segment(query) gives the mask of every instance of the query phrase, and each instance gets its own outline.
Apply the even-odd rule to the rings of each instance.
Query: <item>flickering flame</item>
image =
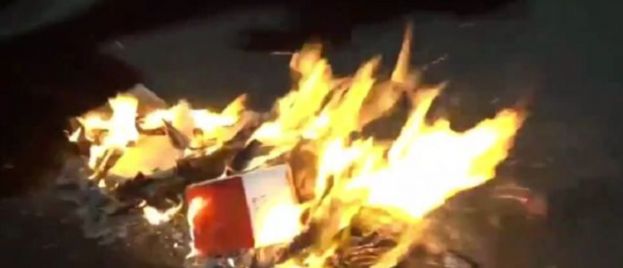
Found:
[[[186,258],[191,258],[197,256],[201,254],[194,245],[194,234],[193,230],[195,229],[195,225],[194,221],[198,214],[203,209],[208,206],[208,201],[200,197],[196,197],[191,200],[188,205],[187,213],[186,214],[188,222],[189,230],[190,230],[191,242],[189,243],[191,251],[187,254]]]
[[[266,220],[263,221],[259,231],[255,238],[257,245],[264,245],[262,241],[287,241],[291,239],[291,235],[299,233],[301,229],[301,224],[298,217],[292,217],[301,214],[301,207],[290,204],[275,204],[270,207],[269,212],[263,216]]]
[[[91,143],[88,165],[91,169],[97,171],[102,163],[111,155],[112,150],[118,150],[120,157],[109,170],[110,174],[125,178],[132,178],[140,172],[148,176],[155,172],[174,168],[177,160],[190,153],[175,146],[167,136],[153,136],[141,134],[137,127],[148,130],[165,128],[165,122],[169,123],[188,140],[192,148],[202,148],[193,153],[205,154],[213,152],[234,136],[239,129],[235,127],[244,109],[245,95],[240,96],[227,106],[221,113],[213,112],[207,109],[193,109],[187,101],[181,101],[168,109],[155,109],[146,114],[141,115],[137,113],[139,102],[136,96],[129,94],[120,94],[109,100],[110,113],[99,111],[88,113],[78,118],[84,129],[77,130],[69,136],[69,141],[76,142],[82,131]],[[105,187],[101,181],[99,185]],[[141,120],[136,120],[140,115]]]
[[[428,122],[426,116],[433,102],[444,86],[428,89],[408,90],[403,93],[410,95],[412,110],[398,137],[391,143],[380,143],[371,138],[351,138],[350,134],[358,131],[371,120],[359,120],[358,115],[376,119],[389,109],[376,106],[366,106],[367,97],[371,95],[388,103],[390,108],[395,102],[392,90],[374,91],[375,80],[374,71],[379,61],[375,59],[363,65],[357,72],[346,89],[336,89],[331,86],[333,79],[326,61],[316,56],[320,52],[304,50],[293,58],[295,68],[303,73],[299,87],[277,102],[278,117],[262,126],[255,134],[255,138],[274,147],[270,154],[259,156],[257,166],[289,150],[307,137],[313,137],[318,161],[315,189],[315,199],[306,204],[312,208],[312,222],[322,227],[313,246],[283,263],[279,267],[323,267],[339,244],[338,233],[349,226],[362,208],[380,208],[408,227],[396,238],[398,245],[380,257],[373,267],[393,267],[420,237],[417,230],[424,217],[458,192],[480,185],[494,177],[496,166],[507,157],[515,134],[523,122],[524,115],[520,110],[504,109],[491,119],[486,119],[467,131],[457,132],[450,128],[450,122],[443,118]],[[392,74],[392,79],[396,86],[414,86],[417,82],[410,79],[404,58],[409,55],[408,45],[404,45],[396,68]],[[373,215],[359,220],[374,222],[379,220]],[[410,35],[406,35],[405,44],[410,44]],[[411,79],[418,77],[412,74]]]
[[[327,126],[319,123],[313,124],[318,120],[316,115],[322,107],[322,103],[330,92],[331,77],[330,72],[330,68],[326,60],[320,58],[320,52],[316,46],[308,46],[303,49],[301,53],[296,53],[291,62],[291,67],[295,70],[300,71],[303,76],[299,82],[297,88],[292,90],[285,96],[277,101],[275,107],[278,117],[273,121],[264,123],[258,130],[256,130],[250,140],[257,140],[267,145],[274,146],[272,150],[266,155],[260,156],[254,159],[249,166],[250,169],[260,166],[268,161],[285,153],[291,150],[301,139],[302,134],[313,126],[320,125],[320,130],[313,131],[311,135],[318,135]]]
[[[337,226],[333,229],[327,228],[321,230],[321,236],[334,237],[338,231],[348,226],[358,211],[365,207],[381,208],[392,215],[395,219],[408,224],[415,230],[426,214],[437,208],[456,193],[479,185],[494,177],[496,165],[506,157],[514,136],[524,118],[520,112],[512,110],[503,110],[492,119],[484,120],[473,128],[462,133],[451,131],[448,120],[442,119],[426,124],[424,117],[439,89],[418,92],[414,109],[400,135],[389,148],[380,149],[382,145],[375,144],[370,140],[353,141],[349,147],[339,140],[329,143],[322,157],[330,160],[321,162],[321,169],[325,169],[317,179],[320,191],[324,191],[328,180],[332,177],[334,185],[329,196],[319,201],[320,205],[315,212],[315,219],[326,226]],[[419,237],[411,232],[405,231],[397,240],[400,244],[380,258],[375,267],[392,267]],[[304,255],[303,262],[308,258],[316,258],[334,242],[318,240],[320,251],[313,257]],[[338,203],[341,207],[337,210],[330,205]],[[374,222],[376,218],[372,217],[366,220]],[[387,157],[382,156],[387,151]]]
[[[254,156],[244,169],[249,170],[265,166],[273,160],[289,162],[298,145],[304,144],[315,155],[315,166],[303,167],[315,170],[311,199],[297,207],[284,204],[274,204],[270,207],[265,226],[255,235],[256,239],[275,241],[306,224],[319,227],[310,247],[293,255],[277,266],[282,267],[323,267],[344,241],[340,234],[357,221],[374,225],[379,223],[401,227],[395,238],[397,245],[380,256],[373,267],[394,267],[414,243],[422,242],[420,233],[425,216],[459,192],[478,186],[495,177],[495,167],[506,158],[525,116],[520,109],[505,109],[462,133],[451,129],[449,120],[444,118],[430,120],[426,117],[434,101],[442,91],[443,85],[427,89],[419,85],[419,73],[408,68],[412,33],[408,28],[396,66],[390,78],[383,80],[375,74],[381,59],[375,58],[362,65],[354,76],[340,79],[333,77],[328,61],[322,58],[319,46],[308,45],[292,57],[290,68],[301,75],[295,87],[274,105],[272,119],[263,123],[246,142],[258,141],[269,150]],[[98,113],[81,116],[85,136],[93,142],[89,163],[90,168],[96,168],[96,163],[113,148],[126,152],[112,170],[145,171],[141,166],[163,167],[162,158],[171,157],[175,160],[189,155],[165,141],[149,141],[136,129],[137,100],[130,96],[120,95],[109,102],[113,114],[107,118]],[[240,128],[236,127],[245,111],[243,96],[236,99],[220,113],[202,109],[192,109],[188,103],[183,101],[168,109],[159,109],[144,115],[138,125],[143,129],[161,128],[168,122],[190,140],[189,146],[205,148],[200,153],[207,154],[233,138]],[[390,113],[402,97],[407,97],[410,105],[408,116],[398,136],[390,141],[381,141],[371,137],[358,137],[364,127]],[[193,198],[188,207],[187,215],[192,236],[194,228],[193,219],[208,202],[202,198]],[[150,223],[161,223],[170,216],[168,211],[162,212],[146,206],[143,212]],[[381,210],[384,216],[360,213],[365,209]],[[299,222],[302,211],[306,211],[308,223]],[[70,136],[70,140],[77,140],[81,133],[77,132]],[[194,248],[190,256],[199,254]]]
[[[86,137],[91,139],[95,143],[90,149],[90,157],[88,163],[90,168],[95,169],[100,159],[105,156],[107,151],[111,149],[123,150],[127,147],[129,143],[138,140],[139,134],[135,127],[135,118],[137,113],[138,101],[133,96],[125,94],[119,94],[114,98],[110,99],[108,103],[112,111],[111,115],[108,119],[104,119],[102,115],[98,113],[88,114],[80,120],[85,129]],[[101,138],[97,133],[105,130],[106,133]]]
[[[160,225],[167,222],[171,221],[176,214],[180,211],[183,206],[183,203],[180,204],[162,211],[154,207],[146,205],[143,208],[143,216],[149,224],[154,225]]]

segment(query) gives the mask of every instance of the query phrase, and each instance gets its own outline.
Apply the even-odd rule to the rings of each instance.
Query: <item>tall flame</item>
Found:
[[[515,134],[523,122],[524,115],[520,110],[504,109],[491,119],[486,119],[467,131],[457,132],[450,128],[450,122],[443,118],[428,122],[426,116],[435,98],[440,94],[442,87],[414,90],[416,76],[408,70],[407,63],[411,38],[408,30],[397,66],[393,73],[390,85],[379,90],[374,73],[379,59],[374,59],[364,64],[344,88],[334,87],[326,61],[316,56],[320,52],[304,50],[292,60],[308,59],[296,65],[302,73],[299,87],[277,102],[278,117],[260,128],[254,137],[274,146],[275,155],[263,155],[256,158],[259,165],[271,157],[291,150],[294,145],[306,139],[314,139],[314,151],[319,159],[314,191],[315,198],[304,205],[311,208],[311,223],[320,227],[314,245],[283,263],[279,267],[323,267],[340,243],[339,233],[352,225],[355,220],[373,223],[379,221],[379,215],[359,215],[363,208],[376,208],[390,214],[392,219],[406,225],[396,239],[398,245],[379,257],[374,267],[393,267],[417,240],[424,217],[458,192],[480,185],[494,177],[496,166],[507,157]],[[360,131],[362,127],[386,113],[395,102],[400,94],[410,95],[412,109],[398,137],[391,143],[379,142],[372,138],[351,138],[351,133]],[[385,107],[367,105],[371,95],[373,104],[386,101]],[[400,93],[396,94],[396,88],[407,87]],[[365,116],[372,119],[362,120],[357,116]]]

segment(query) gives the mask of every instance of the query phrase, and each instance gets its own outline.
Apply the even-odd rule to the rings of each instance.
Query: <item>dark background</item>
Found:
[[[249,92],[254,108],[265,109],[288,88],[288,56],[276,55],[270,51],[290,51],[306,38],[318,34],[330,44],[328,54],[338,73],[347,74],[365,59],[380,53],[389,69],[398,51],[405,19],[415,22],[413,64],[425,68],[426,82],[451,81],[439,102],[438,112],[449,115],[458,129],[467,127],[498,109],[528,99],[531,116],[522,130],[512,156],[500,169],[499,179],[517,181],[547,195],[551,205],[551,214],[538,233],[518,221],[509,223],[501,230],[489,252],[488,267],[620,267],[623,263],[623,179],[621,175],[623,82],[623,37],[619,20],[622,4],[617,1],[552,0],[547,1],[527,0],[499,3],[480,1],[443,6],[428,4],[361,4],[355,8],[348,1],[336,6],[321,1],[309,8],[296,1],[287,4],[277,1],[262,4],[240,1],[204,3],[200,1],[143,1],[65,2],[60,6],[51,5],[54,1],[33,1],[17,11],[7,10],[15,0],[0,8],[0,27],[0,128],[2,132],[0,163],[0,191],[5,197],[1,203],[0,264],[7,263],[6,267],[27,267],[42,264],[70,267],[149,266],[173,266],[161,258],[150,256],[150,249],[128,249],[120,245],[103,247],[82,238],[78,227],[60,221],[70,212],[60,202],[51,202],[44,189],[63,161],[58,152],[64,147],[63,129],[67,118],[102,103],[107,97],[140,81],[168,100],[186,98],[197,104],[220,107],[242,92]]]

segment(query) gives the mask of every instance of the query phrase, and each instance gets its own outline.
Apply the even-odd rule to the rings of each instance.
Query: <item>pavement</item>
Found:
[[[528,103],[529,119],[520,133],[511,156],[498,170],[498,179],[518,182],[546,195],[550,203],[550,217],[536,228],[519,219],[506,219],[479,256],[484,267],[621,267],[623,262],[618,253],[623,252],[623,212],[619,204],[623,201],[622,143],[621,110],[623,106],[622,48],[616,3],[577,0],[541,1],[533,0],[524,12],[513,12],[513,6],[494,15],[464,20],[432,13],[408,17],[415,23],[413,65],[423,67],[426,83],[449,81],[449,86],[438,102],[435,112],[448,115],[457,129],[466,128],[500,108],[523,102]],[[95,106],[126,86],[139,81],[169,101],[183,97],[198,105],[221,107],[240,93],[249,93],[253,108],[267,109],[275,98],[288,91],[288,56],[265,52],[250,52],[236,48],[237,30],[256,25],[278,25],[283,12],[270,9],[239,11],[190,20],[146,32],[120,37],[99,45],[97,51],[86,54],[16,55],[11,59],[24,58],[22,62],[2,71],[13,75],[2,93],[2,128],[4,132],[1,179],[3,190],[16,183],[23,186],[48,185],[63,159],[58,152],[63,149],[62,127],[66,118]],[[176,267],[179,256],[153,258],[159,247],[152,242],[133,246],[113,245],[103,246],[81,236],[79,225],[71,216],[71,208],[53,201],[45,190],[3,200],[0,205],[3,220],[0,235],[0,267],[29,267],[41,265],[64,267]],[[348,74],[369,57],[380,54],[388,69],[393,63],[400,46],[404,18],[355,28],[351,45],[332,49],[328,55],[337,73]],[[17,79],[15,73],[32,79]]]

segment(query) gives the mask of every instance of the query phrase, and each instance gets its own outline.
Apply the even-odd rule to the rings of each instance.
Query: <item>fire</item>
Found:
[[[88,114],[81,120],[86,136],[97,145],[91,147],[90,152],[89,167],[93,169],[97,168],[98,163],[106,155],[109,150],[123,150],[129,143],[137,140],[139,136],[134,124],[134,119],[136,116],[138,104],[138,100],[130,95],[124,94],[119,94],[114,98],[110,99],[108,103],[113,114],[107,119],[103,119],[101,114]],[[102,138],[97,134],[102,131],[108,131]],[[101,142],[96,140],[101,138]]]
[[[143,210],[143,216],[148,223],[152,225],[160,225],[164,223],[168,222],[182,209],[183,203],[177,205],[167,209],[163,211],[161,211],[154,207],[146,205],[144,205]]]
[[[415,242],[419,242],[418,230],[425,216],[458,192],[480,185],[494,177],[496,166],[506,158],[512,145],[514,136],[523,122],[524,114],[518,110],[509,109],[501,111],[493,119],[486,119],[467,131],[457,132],[450,128],[450,122],[443,118],[428,122],[426,116],[434,100],[441,92],[443,85],[430,89],[405,90],[403,94],[410,95],[412,110],[399,136],[391,143],[378,142],[372,138],[350,138],[350,134],[361,130],[369,120],[360,120],[357,115],[378,118],[389,109],[365,105],[368,97],[373,94],[388,106],[395,104],[390,88],[384,88],[385,92],[374,91],[377,79],[373,75],[379,60],[373,59],[359,69],[346,88],[334,88],[326,61],[316,57],[320,52],[303,50],[301,55],[295,55],[293,62],[303,74],[298,88],[277,102],[278,117],[273,121],[267,123],[256,132],[255,138],[275,146],[271,152],[276,154],[258,157],[260,163],[265,163],[266,159],[291,150],[293,146],[307,138],[314,139],[315,149],[319,162],[314,192],[316,197],[308,203],[312,212],[311,223],[321,227],[318,236],[311,248],[282,263],[280,267],[323,267],[340,243],[339,233],[349,227],[355,219],[373,224],[378,223],[380,215],[358,215],[364,208],[376,208],[390,214],[392,219],[407,225],[396,238],[398,245],[378,258],[374,267],[393,267]],[[394,86],[414,85],[418,81],[409,80],[404,58],[409,56],[410,35],[407,35],[397,66],[392,75]]]
[[[269,149],[256,156],[243,168],[247,171],[270,165],[275,161],[289,162],[302,144],[315,157],[315,163],[301,168],[313,170],[313,189],[296,189],[309,192],[312,196],[298,206],[272,204],[266,215],[267,219],[256,239],[271,241],[306,226],[317,232],[307,249],[290,255],[278,267],[326,267],[328,261],[348,238],[342,234],[356,224],[368,226],[389,226],[396,230],[392,236],[397,245],[378,256],[372,267],[394,267],[413,244],[422,242],[420,233],[426,215],[442,205],[457,193],[480,185],[495,177],[495,167],[506,158],[525,117],[521,109],[504,109],[491,118],[483,120],[470,129],[462,132],[451,129],[449,120],[444,118],[427,119],[428,112],[444,86],[425,88],[419,84],[419,73],[409,68],[411,32],[408,28],[396,66],[390,77],[384,80],[376,74],[381,58],[375,58],[362,65],[353,77],[335,78],[327,60],[322,58],[320,46],[308,45],[293,56],[289,67],[300,75],[295,87],[275,103],[271,119],[260,125],[245,141],[247,145],[254,141]],[[234,138],[245,118],[245,96],[239,97],[220,113],[204,109],[192,109],[189,103],[182,101],[170,108],[159,108],[138,117],[138,101],[134,96],[121,94],[109,101],[111,114],[91,113],[80,117],[85,137],[92,142],[89,166],[95,170],[101,169],[103,159],[118,151],[123,153],[110,172],[117,175],[150,174],[159,169],[171,168],[175,160],[197,154],[209,155]],[[406,98],[411,108],[398,136],[389,141],[361,135],[365,126],[391,113],[401,98]],[[168,221],[182,206],[162,212],[146,205],[143,209],[146,219],[153,225]],[[195,197],[188,205],[187,216],[190,228],[194,229],[193,218],[210,201]],[[139,129],[161,129],[168,131],[169,137],[145,137]],[[74,132],[69,139],[75,142],[82,133]],[[305,222],[298,221],[305,214]],[[169,136],[182,136],[176,140]],[[186,144],[180,149],[179,142]]]
[[[246,96],[241,96],[228,105],[221,113],[213,112],[207,109],[193,109],[188,102],[182,101],[169,108],[157,108],[144,115],[138,115],[139,99],[133,94],[119,94],[108,101],[109,112],[103,109],[88,113],[77,118],[82,127],[70,135],[70,141],[76,142],[82,132],[91,145],[89,151],[88,167],[94,170],[94,176],[104,169],[111,175],[126,178],[132,178],[140,172],[147,175],[174,168],[177,160],[185,156],[195,154],[208,154],[216,150],[235,135],[239,129],[237,125],[243,115]],[[165,135],[154,136],[144,135],[138,130],[159,130],[168,131],[167,124],[179,131],[178,138],[189,143],[197,151],[190,151],[186,148],[181,148],[174,142],[180,142]],[[118,159],[114,161],[109,160],[116,155]],[[109,167],[104,167],[111,162],[115,162]]]
[[[456,193],[479,185],[494,177],[496,165],[506,157],[514,136],[524,118],[520,112],[512,110],[503,110],[494,118],[483,121],[468,131],[461,133],[451,130],[447,120],[441,119],[429,124],[425,122],[424,116],[440,90],[435,89],[417,93],[416,107],[411,114],[400,135],[388,149],[369,140],[351,141],[351,146],[346,146],[343,141],[329,143],[322,157],[329,160],[321,163],[321,168],[327,168],[318,179],[317,193],[323,191],[329,179],[333,179],[333,188],[330,196],[320,201],[321,205],[315,213],[318,221],[326,225],[334,224],[334,229],[326,228],[321,231],[325,237],[333,237],[351,223],[357,212],[366,207],[379,208],[392,214],[393,218],[409,225],[415,231],[427,214],[441,205]],[[376,267],[393,267],[419,237],[412,232],[406,231],[396,239],[400,243],[391,251],[380,258]],[[305,256],[302,258],[317,258],[328,245],[322,245],[321,252],[313,256]],[[362,220],[374,222],[379,220],[372,215]],[[337,203],[343,206],[338,209],[330,206]],[[335,243],[337,242],[318,241],[318,243]],[[383,152],[387,152],[387,158],[383,157]]]
[[[300,207],[287,204],[273,204],[270,208],[266,215],[263,215],[264,221],[256,238],[256,244],[269,246],[271,244],[264,243],[264,241],[273,241],[277,240],[286,241],[291,237],[291,234],[296,234],[300,232],[301,228],[301,224],[298,220],[298,217],[292,217],[292,215],[300,215],[301,211]]]
[[[189,228],[190,230],[194,230],[194,220],[198,214],[200,210],[207,206],[209,201],[201,198],[193,198],[189,203],[187,211],[187,217]],[[194,238],[194,232],[190,231],[191,239],[190,245],[191,251],[186,257],[189,258],[196,256],[200,254],[196,249],[193,244]]]
[[[317,126],[323,130],[327,125],[320,122],[325,119],[324,115],[316,116],[322,107],[322,103],[331,91],[330,85],[331,81],[330,68],[326,60],[320,58],[320,52],[317,46],[304,47],[302,52],[294,55],[291,62],[291,66],[294,70],[301,71],[303,76],[299,82],[297,89],[291,91],[281,99],[277,101],[275,107],[278,117],[273,121],[264,123],[253,135],[250,140],[258,140],[264,144],[273,146],[273,150],[263,156],[256,157],[250,165],[249,170],[264,164],[268,161],[289,151],[300,141],[304,132],[312,130],[307,136],[317,136],[320,131],[309,129]]]

